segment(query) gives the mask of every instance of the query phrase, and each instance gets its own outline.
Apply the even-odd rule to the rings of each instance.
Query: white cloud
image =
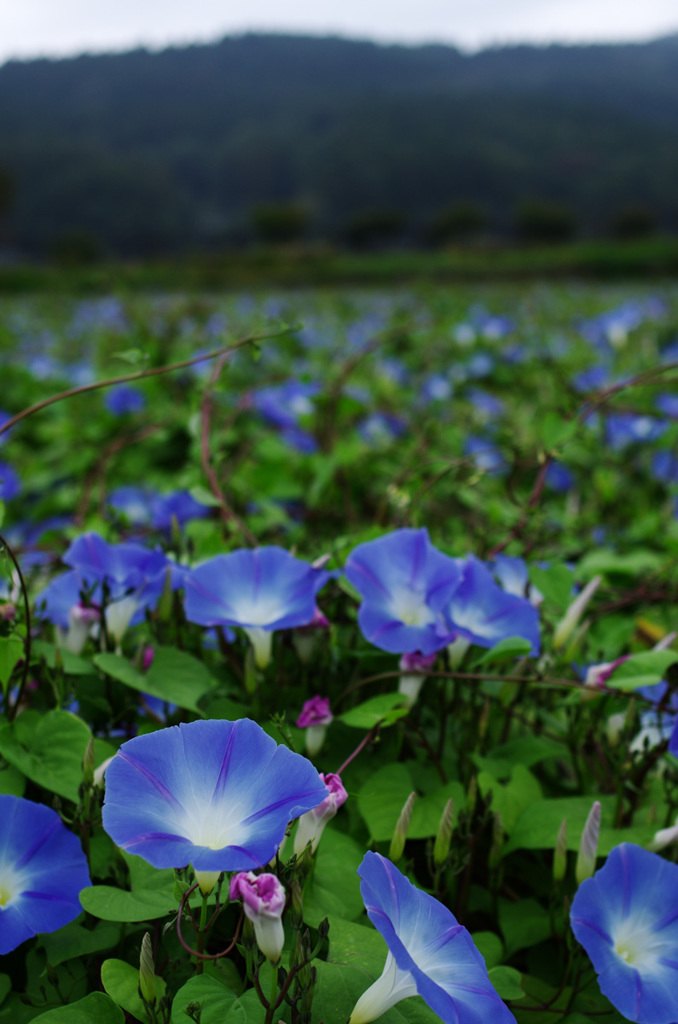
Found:
[[[118,50],[140,45],[158,46],[216,39],[223,35],[250,30],[324,33],[399,42],[439,41],[474,47],[512,41],[578,41],[652,38],[678,29],[678,15],[674,0],[647,0],[643,3],[617,0],[613,9],[609,0],[420,0],[415,4],[408,0],[298,0],[294,5],[278,0],[206,0],[191,4],[181,0],[57,0],[7,0],[0,5],[0,57],[74,53],[86,50]]]

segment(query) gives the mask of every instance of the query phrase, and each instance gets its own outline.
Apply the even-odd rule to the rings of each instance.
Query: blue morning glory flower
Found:
[[[654,441],[668,429],[668,422],[645,415],[638,415],[621,413],[608,415],[606,422],[606,434],[607,442],[613,450],[620,451],[632,444]]]
[[[656,452],[652,459],[651,468],[651,474],[659,481],[669,484],[678,482],[678,458],[669,451],[664,450]]]
[[[587,952],[597,974],[601,991],[625,1018],[640,1024],[670,1024],[678,1019],[678,866],[634,844],[623,843],[612,850],[603,867],[581,884],[572,903],[570,918],[574,935]]]
[[[317,771],[307,759],[274,742],[259,725],[247,718],[238,721],[210,720],[175,726],[137,737],[123,744],[107,769],[103,827],[117,845],[158,868],[183,867],[191,863],[195,872],[216,875],[223,871],[246,871],[261,867],[273,857],[290,821],[321,803],[329,794]]]
[[[529,580],[529,572],[527,564],[524,559],[516,556],[510,556],[500,553],[495,558],[490,566],[492,573],[505,592],[521,598],[527,598],[536,608],[543,600],[543,595]]]
[[[312,399],[320,392],[320,385],[316,383],[305,383],[292,380],[280,385],[274,385],[260,389],[251,395],[251,404],[263,418],[272,424],[282,429],[298,426],[299,418],[314,414],[315,408]]]
[[[482,471],[491,476],[499,476],[506,473],[508,465],[500,449],[492,442],[474,435],[468,435],[465,440],[464,447],[465,454],[471,456],[478,470]]]
[[[278,428],[281,438],[291,447],[305,454],[316,452],[318,446],[314,437],[298,425],[301,418],[314,414],[315,408],[312,399],[320,392],[320,385],[316,383],[305,383],[292,380],[283,384],[266,387],[252,393],[250,399],[251,406],[268,422]]]
[[[656,408],[665,415],[671,418],[678,418],[678,395],[667,393],[663,393],[657,396],[655,403]]]
[[[134,386],[122,384],[112,388],[106,393],[104,401],[108,411],[117,416],[137,413],[143,411],[146,406],[146,398],[143,392]]]
[[[482,647],[492,647],[501,640],[512,637],[523,637],[532,643],[532,653],[538,653],[540,648],[539,615],[530,601],[506,592],[496,583],[487,567],[473,555],[468,555],[462,565],[462,580],[452,594],[445,608],[445,615],[454,637],[462,637]]]
[[[392,653],[411,653],[417,650],[426,656],[444,648],[454,635],[443,614],[461,580],[461,568],[458,561],[443,554],[431,543],[427,529],[401,529],[378,539],[358,545],[349,555],[345,569],[346,576],[363,598],[358,615],[359,626],[364,636],[377,647]]]
[[[155,529],[166,531],[170,529],[174,517],[180,525],[190,520],[207,516],[210,512],[210,508],[196,501],[188,491],[180,490],[165,494],[161,494],[149,488],[127,485],[116,489],[108,496],[108,504],[117,511],[123,514],[130,523],[136,526],[150,526]]]
[[[389,413],[373,412],[357,424],[357,430],[363,440],[371,446],[382,446],[388,444],[397,437],[402,435],[406,429],[406,423],[402,418]]]
[[[171,578],[174,589],[182,583],[181,574],[160,550],[152,550],[136,543],[109,544],[95,533],[91,532],[76,539],[62,558],[72,571],[54,579],[39,596],[37,603],[44,608],[43,615],[61,628],[69,628],[69,613],[73,607],[82,603],[83,595],[88,595],[87,603],[100,609],[103,602],[103,584],[109,589],[106,616],[108,630],[119,644],[129,624],[141,623],[146,609],[155,607],[164,589],[168,570],[176,569]]]
[[[448,1024],[515,1024],[515,1018],[493,988],[483,958],[476,948],[469,933],[443,904],[417,888],[387,859],[375,852],[367,852],[358,870],[361,880],[361,891],[368,915],[386,942],[389,950],[382,976],[359,998],[348,1024],[368,1024],[403,999],[419,994],[437,1015]]]
[[[0,500],[10,501],[18,495],[21,489],[21,485],[18,473],[9,463],[2,461],[0,464]]]
[[[0,795],[0,955],[6,954],[36,934],[54,932],[75,919],[81,912],[79,892],[90,885],[86,858],[75,835],[68,831],[55,810],[12,795]]]
[[[0,428],[11,419],[14,415],[4,410],[0,410]],[[4,445],[13,431],[11,429],[1,434],[0,435],[0,445]]]
[[[270,659],[272,635],[273,630],[307,625],[314,617],[317,593],[330,577],[329,573],[295,558],[282,548],[274,545],[250,550],[243,549],[212,558],[193,569],[185,578],[185,610],[188,621],[207,626],[229,625],[243,627],[254,647],[257,664],[263,669]]]
[[[545,483],[548,488],[558,493],[564,493],[570,490],[574,485],[575,479],[569,468],[559,461],[555,460],[549,463],[546,473]]]
[[[154,529],[166,531],[170,530],[173,518],[181,525],[188,521],[208,516],[210,512],[209,507],[197,501],[188,491],[178,490],[165,495],[159,494],[153,496],[151,500],[151,524]]]

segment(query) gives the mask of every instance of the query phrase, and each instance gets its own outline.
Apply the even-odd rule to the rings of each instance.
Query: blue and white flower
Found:
[[[368,916],[387,943],[388,953],[382,976],[359,998],[348,1024],[368,1024],[406,997],[420,995],[434,1012],[447,1024],[515,1024],[515,1018],[492,986],[485,963],[468,932],[445,906],[431,896],[415,887],[390,861],[375,852],[367,852],[358,871],[361,878],[361,891]]]

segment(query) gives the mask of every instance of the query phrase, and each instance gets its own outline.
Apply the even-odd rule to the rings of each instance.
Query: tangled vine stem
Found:
[[[609,694],[617,696],[632,696],[649,707],[656,707],[656,702],[642,695],[637,691],[626,691],[609,686],[603,683],[590,687],[579,681],[557,677],[545,676],[502,675],[498,673],[430,670],[425,673],[430,678],[448,679],[464,681],[499,681],[520,684],[527,684],[545,689],[573,689],[592,694]],[[388,680],[397,679],[402,675],[402,671],[398,669],[379,673],[354,682],[345,688],[337,699],[337,707],[352,692],[367,685]]]
[[[159,375],[181,369],[228,354],[248,345],[255,345],[261,341],[281,337],[295,330],[295,327],[288,327],[279,330],[247,336],[221,348],[168,365],[135,372],[69,389],[40,401],[16,414],[0,426],[0,436],[21,420],[61,400],[92,391]]]
[[[224,957],[230,953],[234,947],[238,939],[243,920],[244,914],[240,914],[233,939],[225,949],[219,953],[214,955],[206,954],[198,951],[190,947],[184,939],[181,930],[181,922],[186,904],[191,895],[198,887],[199,883],[195,882],[181,897],[176,922],[176,930],[179,941],[183,948],[191,955],[202,961],[214,961]],[[209,921],[211,926],[216,916],[216,912]]]
[[[678,368],[678,362],[672,362],[660,367],[653,368],[623,382],[596,391],[584,401],[576,412],[565,417],[566,420],[577,420],[583,423],[589,415],[601,408],[619,393],[635,387],[648,386],[666,382],[664,376]],[[523,508],[519,519],[503,539],[493,546],[486,556],[491,559],[504,550],[512,541],[520,538],[529,520],[531,514],[539,505],[544,491],[548,469],[554,460],[554,452],[545,452],[538,471],[532,490]]]
[[[202,468],[211,490],[219,503],[219,513],[225,525],[234,524],[250,545],[257,547],[257,539],[229,505],[219,484],[218,478],[211,459],[209,442],[210,434],[210,421],[213,403],[212,390],[216,384],[228,356],[227,352],[216,358],[209,381],[202,398],[201,405],[201,432],[200,447]]]
[[[27,587],[18,561],[12,549],[4,537],[0,534],[0,541],[9,555],[18,575],[20,583],[24,604],[26,620],[26,633],[24,641],[24,662],[22,670],[22,676],[14,705],[8,705],[7,715],[11,722],[16,715],[21,698],[27,681],[30,666],[31,652],[31,618]]]

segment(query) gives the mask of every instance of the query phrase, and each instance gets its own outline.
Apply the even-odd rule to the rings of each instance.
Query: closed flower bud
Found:
[[[497,870],[501,861],[501,853],[504,845],[505,835],[502,819],[500,813],[496,812],[493,817],[492,838],[488,859],[488,865],[491,871]]]
[[[82,764],[83,784],[90,787],[94,781],[94,745],[93,740],[91,737],[87,744]]]
[[[150,932],[145,932],[141,945],[140,960],[139,989],[143,1001],[149,1006],[153,1007],[156,1001],[156,983],[152,947]]]
[[[454,803],[452,798],[450,798],[444,808],[436,836],[433,851],[433,859],[436,867],[442,867],[445,863],[449,854],[453,829],[453,821]]]
[[[321,749],[327,731],[327,727],[333,719],[329,698],[315,696],[304,703],[302,710],[296,722],[298,728],[305,728],[305,744],[307,753],[312,757]]]
[[[231,900],[242,899],[245,916],[252,922],[258,947],[267,959],[274,963],[279,962],[284,942],[284,933],[282,918],[286,898],[285,891],[277,876],[267,873],[257,875],[252,872],[239,872],[231,879],[229,894]]]
[[[346,800],[348,796],[339,775],[330,773],[326,774],[318,773],[329,791],[327,797],[316,807],[302,815],[299,819],[294,841],[294,853],[299,857],[310,843],[312,852],[314,852],[327,823],[336,814],[338,809]]]
[[[460,636],[447,646],[448,655],[450,667],[453,670],[459,668],[470,646],[470,640]]]
[[[404,851],[405,843],[411,820],[413,807],[416,797],[416,793],[412,792],[406,801],[399,816],[391,842],[389,852],[389,858],[392,863],[397,863],[402,856]]]
[[[564,818],[559,829],[554,850],[553,867],[553,878],[555,882],[560,882],[564,879],[567,868],[567,822]]]
[[[399,681],[398,692],[405,695],[408,707],[413,706],[418,698],[422,686],[428,671],[434,665],[437,655],[436,651],[430,655],[425,656],[417,652],[402,655],[399,664],[401,675]]]
[[[583,830],[578,853],[575,873],[578,886],[586,879],[592,877],[595,871],[601,818],[601,804],[596,800],[592,807]]]
[[[678,817],[673,826],[663,829],[657,831],[648,845],[650,850],[654,852],[658,852],[668,846],[678,842]]]
[[[565,646],[577,627],[585,610],[602,581],[602,577],[598,574],[586,585],[569,607],[561,620],[556,626],[553,637],[553,648],[557,651]]]

